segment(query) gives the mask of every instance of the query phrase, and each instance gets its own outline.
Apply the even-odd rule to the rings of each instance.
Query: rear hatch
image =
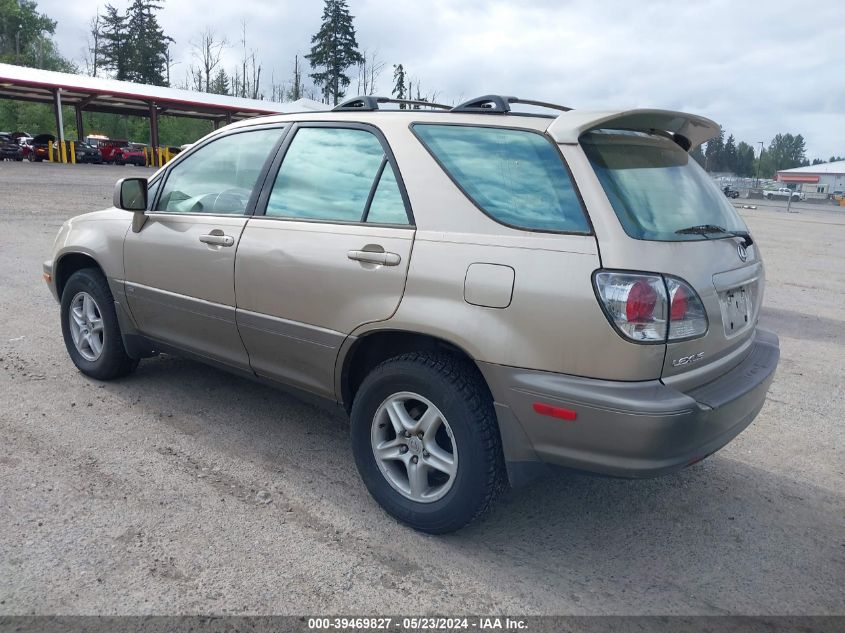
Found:
[[[742,219],[717,186],[685,149],[690,143],[661,132],[611,129],[588,130],[579,140],[612,210],[607,214],[618,220],[616,232],[604,237],[598,233],[603,269],[644,272],[664,281],[653,285],[666,303],[662,312],[656,310],[653,318],[666,320],[663,340],[657,335],[647,343],[666,345],[661,379],[682,388],[691,388],[710,381],[742,362],[752,342],[764,288],[763,268],[757,249]]]

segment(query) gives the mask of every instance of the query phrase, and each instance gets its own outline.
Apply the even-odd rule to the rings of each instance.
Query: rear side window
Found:
[[[475,126],[414,124],[413,131],[452,179],[479,208],[495,220],[512,227],[533,230],[584,233],[590,233],[590,228],[569,174],[556,148],[542,135],[531,131]]]
[[[270,195],[266,211],[266,216],[325,221],[387,223],[408,224],[408,218],[393,169],[378,138],[370,131],[348,128],[306,127],[298,130],[285,155]]]

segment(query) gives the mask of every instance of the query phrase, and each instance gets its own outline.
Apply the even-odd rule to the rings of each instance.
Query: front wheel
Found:
[[[75,272],[68,280],[62,292],[61,305],[61,319],[63,336],[68,353],[77,368],[83,373],[99,380],[107,380],[123,376],[133,371],[139,362],[127,355],[121,336],[113,297],[103,274],[96,269],[87,268]]]
[[[468,362],[447,355],[420,353],[410,353],[385,361],[366,377],[356,395],[351,414],[353,452],[359,472],[371,495],[390,515],[418,530],[431,533],[445,533],[459,529],[485,512],[505,486],[506,479],[500,438],[491,395],[476,368]]]

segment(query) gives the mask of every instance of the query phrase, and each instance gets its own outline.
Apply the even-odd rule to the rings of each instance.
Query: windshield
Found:
[[[715,228],[713,232],[704,231],[677,233],[691,227],[711,226],[733,231],[746,231],[746,227],[734,208],[705,172],[689,154],[672,141],[664,137],[636,132],[612,131],[599,131],[588,134],[581,138],[581,143],[625,232],[635,239],[658,241],[672,241],[712,239],[724,236]]]

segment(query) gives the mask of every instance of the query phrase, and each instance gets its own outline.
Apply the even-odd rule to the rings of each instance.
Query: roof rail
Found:
[[[495,114],[504,114],[511,111],[510,104],[517,103],[547,108],[565,112],[573,109],[566,106],[533,100],[523,99],[511,96],[493,95],[485,95],[460,104],[450,110],[456,112]]]
[[[454,109],[450,106],[437,103],[420,100],[395,99],[387,97],[381,97],[369,95],[364,95],[351,98],[344,101],[333,108],[332,111],[376,111],[380,109],[378,104],[391,103],[412,105],[414,106],[436,108],[449,110]]]

